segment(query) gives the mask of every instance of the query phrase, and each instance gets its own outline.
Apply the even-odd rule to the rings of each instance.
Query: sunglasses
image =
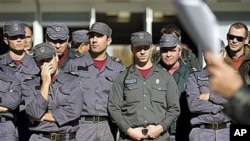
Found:
[[[227,34],[227,39],[230,40],[234,40],[236,38],[237,41],[241,42],[245,40],[246,38],[241,36],[237,36],[229,34]]]

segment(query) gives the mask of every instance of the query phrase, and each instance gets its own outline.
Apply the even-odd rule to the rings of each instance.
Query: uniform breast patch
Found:
[[[78,66],[77,65],[77,70],[79,70],[88,71],[88,67]]]
[[[125,80],[125,84],[136,84],[137,83],[137,79],[133,78],[135,79],[127,79]]]
[[[198,75],[197,79],[201,81],[208,81],[209,79],[208,75],[207,77],[199,77]]]

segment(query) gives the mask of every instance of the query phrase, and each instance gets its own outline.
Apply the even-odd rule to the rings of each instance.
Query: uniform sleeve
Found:
[[[169,80],[167,84],[167,91],[166,93],[167,109],[165,118],[159,123],[163,126],[163,130],[165,131],[170,128],[171,124],[178,119],[178,117],[180,113],[179,97],[178,93],[178,88],[176,83],[173,77],[172,76],[168,78]]]
[[[128,122],[124,119],[122,115],[123,97],[123,84],[122,77],[118,76],[116,80],[114,82],[112,86],[109,98],[108,105],[108,111],[111,116],[111,117],[112,120],[125,135],[127,131],[129,127],[130,129]]]
[[[66,65],[62,68],[60,69],[65,72],[69,72],[73,69],[71,67],[72,63],[71,60],[73,59],[70,59]]]
[[[220,105],[222,105],[228,102],[229,101],[218,94],[212,91],[211,90],[209,97],[209,101],[211,101],[213,103]]]
[[[16,79],[11,82],[10,81],[10,86],[7,86],[7,84],[3,84],[6,82],[1,83],[2,90],[0,90],[0,106],[2,106],[9,109],[10,110],[14,110],[21,102],[21,84],[19,80]],[[9,89],[8,91],[4,91],[5,89]],[[2,87],[6,87],[5,86],[10,88],[4,88]],[[2,81],[1,79],[0,81]],[[6,83],[8,83],[7,81]]]
[[[225,106],[225,111],[231,118],[237,122],[235,123],[242,124],[250,124],[250,111],[249,113],[250,105],[250,87],[248,86],[244,86],[237,92],[234,95]]]
[[[49,103],[48,101],[44,99],[39,90],[37,90],[33,89],[34,85],[33,87],[29,82],[29,84],[25,83],[22,86],[22,90],[23,98],[25,102],[25,110],[28,115],[35,119],[39,119],[43,116],[46,111],[47,113],[47,108]]]
[[[64,85],[71,85],[72,87],[70,91],[70,96],[69,96],[67,101],[69,101],[63,105],[57,105],[55,109],[54,107],[51,112],[57,123],[61,126],[67,123],[80,117],[83,105],[83,98],[82,94],[83,92],[80,88],[80,83],[79,79],[77,79],[73,81],[70,81],[66,84]]]
[[[200,93],[200,91],[199,86],[195,77],[194,73],[193,73],[188,76],[187,83],[186,87],[187,97],[188,106],[191,112],[195,113],[199,112],[200,113],[211,113],[215,114],[221,111],[223,108],[222,106],[215,104],[207,100],[208,101],[199,99]]]

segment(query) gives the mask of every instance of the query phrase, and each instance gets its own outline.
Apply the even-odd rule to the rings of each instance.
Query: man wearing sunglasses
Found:
[[[242,22],[238,22],[231,25],[227,34],[228,45],[226,48],[227,56],[226,54],[226,59],[230,60],[231,63],[235,70],[239,70],[241,66],[243,61],[247,58],[250,58],[250,49],[247,45],[249,40],[248,34],[248,30],[247,26],[243,23]]]
[[[46,36],[45,34],[46,42],[50,43],[53,47],[54,47],[59,58],[59,59],[58,63],[60,68],[63,68],[71,58],[75,58],[79,57],[79,53],[78,53],[69,47],[69,30],[67,26],[63,23],[54,23],[50,25],[49,25],[46,30]]]
[[[250,48],[248,44],[249,40],[248,29],[246,25],[244,23],[240,22],[233,23],[230,27],[227,35],[228,45],[226,48],[226,54],[225,59],[230,62],[230,65],[234,67],[235,70],[239,72],[245,82],[245,83],[250,84],[250,79],[249,75],[250,67],[249,69],[250,59]]]

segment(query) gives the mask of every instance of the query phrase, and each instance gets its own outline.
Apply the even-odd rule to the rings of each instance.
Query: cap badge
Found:
[[[170,37],[166,37],[166,42],[170,42],[171,38]]]
[[[98,24],[94,24],[92,28],[93,29],[97,29],[99,25]]]
[[[56,26],[55,29],[57,32],[61,31],[61,27],[60,26]]]
[[[156,79],[156,84],[159,84],[160,80],[158,79]]]
[[[18,24],[14,24],[10,27],[12,27],[12,30],[18,30]]]
[[[43,46],[39,48],[40,52],[43,53],[45,52],[45,47]]]
[[[144,39],[144,33],[139,33],[138,37],[139,35],[139,39]]]

